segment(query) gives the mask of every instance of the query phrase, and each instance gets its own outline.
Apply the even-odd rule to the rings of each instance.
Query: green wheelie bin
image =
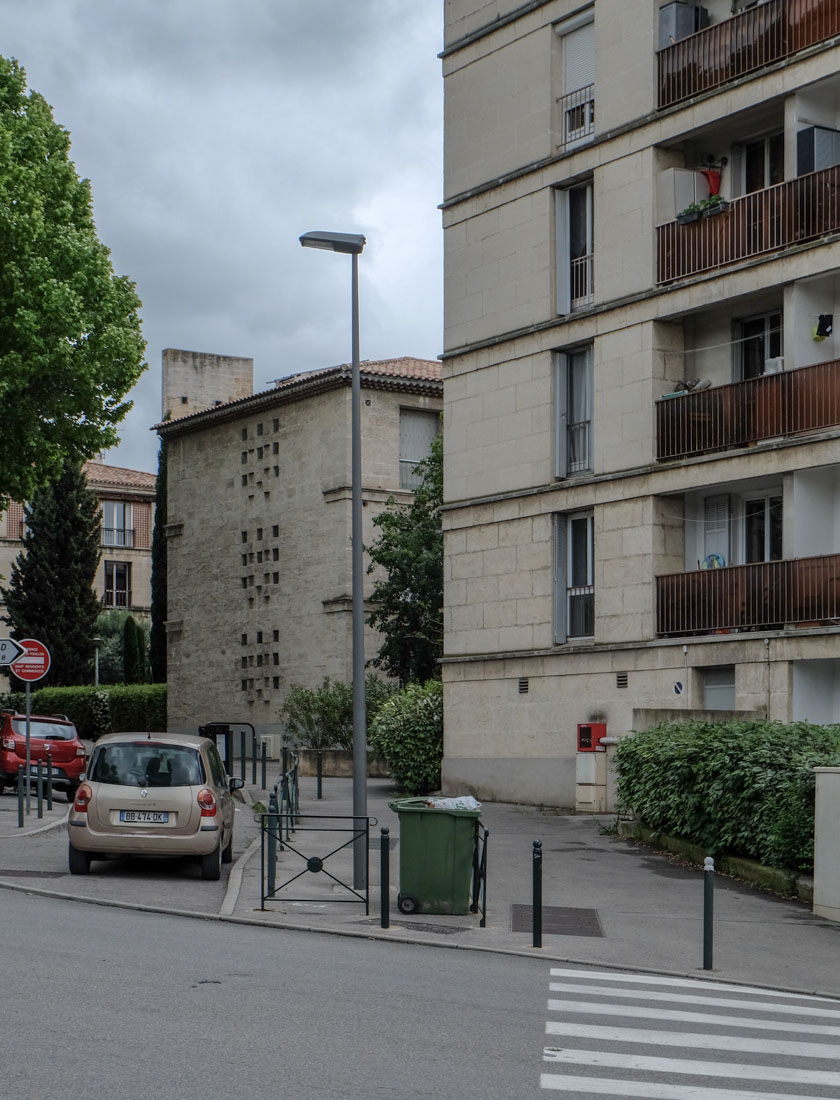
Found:
[[[400,913],[465,914],[470,910],[470,898],[477,830],[481,809],[455,809],[434,807],[434,799],[418,797],[399,800],[389,803],[390,808],[398,814],[400,827],[400,887],[397,902]]]

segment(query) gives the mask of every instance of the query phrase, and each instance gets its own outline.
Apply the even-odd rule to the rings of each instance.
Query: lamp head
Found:
[[[302,246],[322,249],[345,254],[361,254],[366,243],[365,235],[322,231],[311,231],[302,235],[299,239]]]

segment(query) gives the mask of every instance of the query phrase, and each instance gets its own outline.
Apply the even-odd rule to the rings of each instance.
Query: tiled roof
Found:
[[[112,489],[126,488],[147,490],[152,493],[155,491],[156,475],[137,470],[107,465],[93,461],[84,464],[84,471],[88,485],[95,488]]]
[[[212,419],[226,419],[252,407],[271,403],[272,397],[285,401],[299,399],[337,385],[350,384],[352,365],[345,363],[333,366],[295,374],[276,380],[272,388],[257,392],[253,395],[184,416],[167,420],[153,426],[152,430],[164,430],[190,426],[194,423],[203,424]],[[410,389],[414,392],[439,392],[438,387],[442,387],[442,368],[440,362],[410,357],[379,360],[361,360],[360,367],[362,386],[377,389]]]

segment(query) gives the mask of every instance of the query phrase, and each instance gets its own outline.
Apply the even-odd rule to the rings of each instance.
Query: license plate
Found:
[[[153,824],[168,823],[170,813],[157,811],[120,811],[119,818],[120,822],[127,823],[140,823]]]

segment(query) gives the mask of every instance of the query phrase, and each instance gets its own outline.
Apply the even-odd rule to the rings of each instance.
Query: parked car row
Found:
[[[73,801],[86,765],[86,751],[74,724],[65,716],[30,715],[29,723],[31,775],[37,775],[39,762],[44,768],[50,758],[52,765],[52,786],[66,794],[68,801]],[[3,710],[0,714],[0,795],[5,787],[16,783],[20,766],[26,767],[26,714]]]

